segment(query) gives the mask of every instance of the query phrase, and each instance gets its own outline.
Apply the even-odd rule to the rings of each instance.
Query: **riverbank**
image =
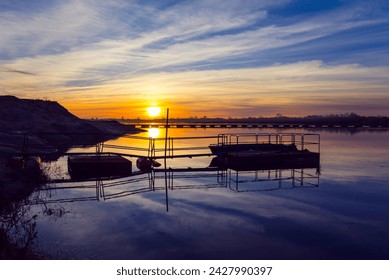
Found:
[[[35,183],[39,183],[43,178],[40,172],[12,167],[7,164],[12,157],[17,156],[26,156],[27,153],[32,153],[40,155],[51,153],[55,153],[57,157],[74,145],[94,145],[102,140],[113,139],[126,134],[137,133],[143,130],[128,125],[122,124],[117,121],[83,120],[72,114],[57,102],[40,100],[20,99],[13,96],[0,96],[0,207],[9,201],[13,201],[24,197],[35,188]],[[40,178],[31,178],[31,176],[35,176]]]
[[[113,139],[128,134],[138,133],[144,131],[129,125],[122,124],[117,121],[85,120],[78,118],[72,114],[57,102],[40,100],[20,99],[13,96],[0,96],[0,208],[10,201],[14,201],[27,196],[45,178],[36,170],[30,170],[12,167],[8,163],[13,156],[24,156],[28,152],[40,155],[55,152],[57,157],[71,147],[75,145],[94,145],[102,140]]]
[[[13,228],[21,219],[13,220],[24,206],[23,201],[29,197],[32,192],[40,188],[46,181],[45,173],[35,164],[25,166],[14,162],[10,163],[12,157],[19,156],[28,157],[28,153],[40,154],[56,153],[52,158],[46,156],[46,160],[53,160],[74,145],[94,145],[102,140],[113,139],[128,134],[139,133],[142,129],[137,129],[132,126],[122,124],[116,121],[83,120],[73,115],[58,103],[52,101],[21,99],[11,96],[0,96],[0,259],[22,259],[43,258],[35,255],[29,249],[29,240],[21,243],[14,240]],[[31,240],[33,240],[34,220],[29,219],[24,222],[31,231]]]
[[[31,242],[33,238],[33,233],[30,239],[21,238],[24,241],[21,241],[13,235],[21,229],[19,228],[25,228],[34,231],[33,221],[27,221],[22,213],[25,205],[24,200],[46,180],[44,173],[40,169],[38,165],[33,165],[23,168],[16,168],[11,166],[6,158],[0,157],[0,259],[42,259],[44,257],[34,253],[31,249]]]

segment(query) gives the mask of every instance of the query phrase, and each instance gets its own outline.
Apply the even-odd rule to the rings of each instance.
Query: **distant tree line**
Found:
[[[389,127],[389,117],[383,116],[361,116],[355,113],[346,113],[344,114],[314,115],[310,115],[302,117],[289,117],[278,114],[273,117],[264,117],[230,118],[210,118],[205,116],[201,118],[196,117],[184,118],[172,118],[168,121],[172,123],[177,122],[185,122],[189,123],[193,122],[212,123],[246,123],[269,124],[300,124],[322,126],[326,125],[331,126],[352,126],[361,127],[365,126],[378,127]],[[163,119],[156,119],[153,121],[163,121]],[[136,119],[136,121],[141,122],[143,120]]]
[[[323,126],[321,125],[336,126],[338,125],[343,126],[355,126],[360,127],[367,126],[371,126],[378,127],[376,126],[389,127],[389,118],[384,116],[361,116],[355,113],[346,113],[344,114],[316,115],[310,115],[303,117],[289,117],[278,115],[276,117],[256,118],[251,118],[239,119],[240,121],[255,122],[272,124],[299,124],[314,125]]]

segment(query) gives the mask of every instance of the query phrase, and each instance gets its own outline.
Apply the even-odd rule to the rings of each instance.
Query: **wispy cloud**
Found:
[[[84,1],[73,0],[69,1],[56,1],[54,5],[50,5],[46,10],[44,7],[40,10],[29,13],[22,11],[0,11],[0,24],[2,48],[1,47],[0,55],[9,57],[32,56],[43,54],[54,54],[69,50],[73,47],[101,40],[101,36],[105,36],[110,32],[115,33],[115,25],[108,24],[109,20],[108,15],[105,13],[109,7],[102,2],[98,5],[92,1]],[[111,5],[115,5],[111,0]]]
[[[0,72],[7,73],[13,73],[25,75],[35,75],[34,73],[20,70],[4,67],[1,67],[0,70]]]

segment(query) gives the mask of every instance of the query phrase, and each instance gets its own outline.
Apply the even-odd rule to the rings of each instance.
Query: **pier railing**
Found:
[[[48,136],[53,140],[57,137],[62,140],[61,137],[75,135],[65,133],[60,135],[55,133],[27,132],[13,132],[7,133],[3,132],[3,134],[7,134],[11,140],[6,144],[2,144],[3,149],[1,153],[7,156],[18,155],[25,157],[31,156],[52,157],[57,157],[65,155],[86,154],[116,154],[124,156],[133,157],[164,158],[209,156],[211,154],[208,145],[216,142],[217,136],[170,137],[166,138],[157,138],[128,135],[121,136],[119,140],[108,140],[104,139],[99,135],[84,134],[80,133],[76,135],[95,139],[90,144],[75,145],[66,140],[62,141],[52,141],[45,143],[36,140],[40,135]],[[165,141],[167,145],[165,150]]]
[[[292,144],[296,145],[297,149],[301,150],[308,149],[313,152],[317,152],[320,153],[320,135],[311,133],[242,133],[240,134],[219,134],[217,137],[217,145],[248,144]]]
[[[209,148],[208,149],[209,142],[215,142],[218,136],[207,136],[185,137],[178,137],[158,138],[131,136],[120,137],[126,141],[122,144],[109,144],[110,140],[106,143],[99,143],[97,149],[95,150],[101,153],[113,153],[135,157],[146,157],[156,159],[167,157],[167,158],[188,157],[210,156],[211,154]],[[165,141],[167,145],[165,150]]]

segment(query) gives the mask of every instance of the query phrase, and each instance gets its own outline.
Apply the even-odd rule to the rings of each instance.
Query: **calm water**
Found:
[[[319,174],[316,169],[308,169],[238,172],[187,172],[170,174],[168,196],[166,201],[165,173],[146,174],[122,179],[99,182],[49,184],[46,189],[31,195],[29,204],[21,207],[18,225],[13,229],[15,238],[24,239],[29,236],[35,249],[56,259],[389,259],[389,140],[389,131],[362,131],[357,133],[324,130],[316,132],[321,134],[321,169]],[[170,136],[196,136],[215,135],[222,133],[265,132],[259,129],[170,129]],[[211,161],[210,157],[166,161],[169,167],[207,167]],[[55,176],[67,178],[64,158],[54,165]],[[206,146],[215,140],[198,140],[198,146]],[[119,144],[128,143],[128,139],[122,138],[110,143]],[[305,133],[312,131],[294,129],[281,131]],[[176,145],[183,147],[189,144],[183,142]],[[267,128],[266,132],[278,132]],[[162,130],[160,137],[165,136]]]

